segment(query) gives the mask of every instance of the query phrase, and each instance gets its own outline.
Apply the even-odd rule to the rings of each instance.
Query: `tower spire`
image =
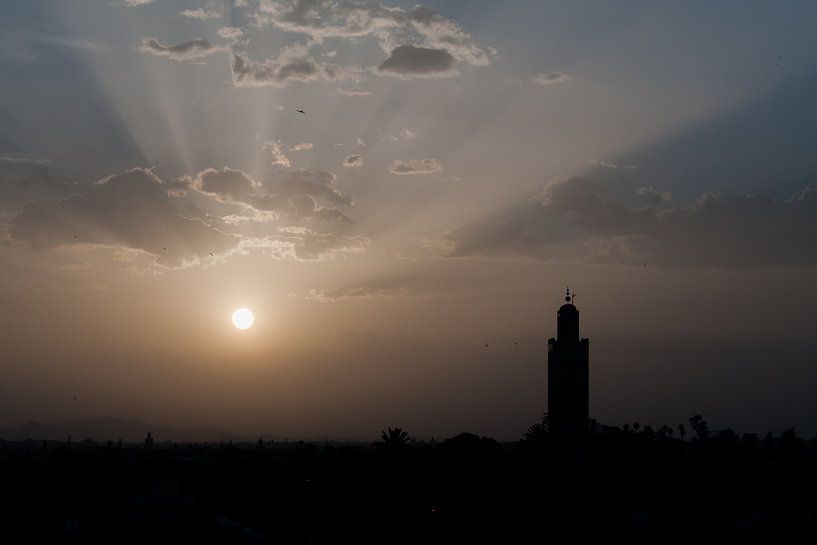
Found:
[[[568,303],[572,302],[571,301],[571,297],[569,285],[566,289],[566,294],[565,301]]]

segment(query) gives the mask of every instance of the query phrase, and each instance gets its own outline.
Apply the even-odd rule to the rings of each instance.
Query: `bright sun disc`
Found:
[[[232,315],[232,322],[235,327],[242,330],[250,328],[254,322],[254,316],[252,312],[248,309],[244,308],[239,308],[234,311]]]

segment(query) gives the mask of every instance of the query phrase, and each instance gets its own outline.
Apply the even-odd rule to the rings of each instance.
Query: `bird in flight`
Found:
[[[305,111],[300,109],[296,109],[295,111],[302,114],[306,114],[306,112]]]

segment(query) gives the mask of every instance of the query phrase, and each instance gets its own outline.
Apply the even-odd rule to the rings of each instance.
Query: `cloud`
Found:
[[[64,198],[78,192],[83,188],[78,184],[62,178],[50,175],[47,166],[51,162],[42,156],[30,154],[1,154],[0,159],[0,222],[7,213],[19,213],[23,205],[39,200]]]
[[[363,159],[362,155],[349,155],[344,159],[343,164],[344,167],[360,167],[363,163]]]
[[[324,199],[328,202],[337,205],[350,205],[354,204],[351,199],[341,194],[333,185],[337,178],[332,172],[317,170],[293,170],[283,173],[283,181],[277,189],[277,195],[298,195],[305,194]]]
[[[336,89],[338,93],[344,96],[371,96],[371,91],[363,90],[358,88],[354,88],[350,89],[340,87]]]
[[[557,232],[564,237],[585,236],[609,236],[635,234],[653,229],[659,220],[652,210],[629,207],[623,203],[608,198],[603,185],[585,178],[573,177],[561,183],[552,184],[530,200],[543,226],[552,232]]]
[[[50,158],[35,154],[14,152],[5,152],[0,154],[0,163],[5,163],[28,164],[44,166],[51,164],[52,160]]]
[[[317,301],[323,303],[333,303],[344,300],[353,299],[373,299],[377,298],[388,299],[392,299],[413,297],[417,295],[406,287],[384,287],[380,288],[365,286],[355,286],[333,289],[312,289],[307,293],[302,296],[304,299]]]
[[[515,217],[502,221],[478,221],[452,230],[422,245],[434,255],[464,256],[521,256],[539,259],[564,258],[595,263],[646,266],[669,269],[690,268],[749,269],[772,267],[800,267],[817,265],[817,185],[810,186],[784,201],[753,195],[705,195],[690,205],[667,209],[671,194],[649,186],[639,189],[633,196],[636,202],[629,204],[608,198],[603,185],[581,178],[573,178],[551,186],[514,209]],[[637,203],[637,199],[646,200],[648,207]]]
[[[159,264],[177,266],[195,262],[213,252],[222,253],[231,249],[238,242],[236,237],[214,228],[199,218],[187,218],[179,212],[168,193],[169,186],[148,170],[133,169],[111,177],[102,183],[91,186],[86,192],[60,200],[43,200],[28,205],[11,222],[11,237],[29,243],[36,249],[45,249],[74,244],[98,244],[115,247],[124,247],[153,254]]]
[[[283,150],[283,147],[279,141],[269,141],[264,143],[264,147],[269,149],[273,157],[272,165],[277,165],[289,168],[291,167],[291,162],[285,154]]]
[[[308,229],[290,230],[282,230],[278,234],[265,237],[249,238],[243,241],[239,248],[238,252],[248,252],[254,250],[261,250],[277,260],[314,261],[322,261],[334,259],[340,254],[350,253],[354,254],[365,252],[371,244],[371,240],[365,237],[352,235],[340,235],[329,233],[317,233]]]
[[[255,212],[270,212],[274,214],[266,219],[279,220],[285,223],[301,225],[328,224],[352,224],[351,218],[338,207],[345,206],[353,206],[352,200],[341,194],[334,186],[335,177],[331,172],[298,170],[286,171],[277,183],[266,186],[242,171],[225,167],[221,170],[209,169],[200,172],[194,177],[182,178],[181,183],[188,187],[215,198],[220,202],[236,204],[250,209]],[[225,222],[235,225],[240,223],[240,217],[231,218]],[[255,217],[267,217],[262,214],[254,214]]]
[[[155,0],[123,0],[124,5],[125,5],[129,7],[133,7],[145,5],[152,3]]]
[[[307,142],[303,142],[289,148],[289,151],[304,151],[313,150],[314,148],[314,144],[312,143]]]
[[[392,51],[390,56],[377,67],[377,73],[408,79],[415,78],[450,77],[458,74],[454,67],[454,57],[445,49],[436,49],[420,47],[409,45],[402,45],[397,47]]]
[[[401,141],[406,141],[423,139],[424,135],[417,133],[406,128],[405,128],[397,135],[388,135],[384,138],[389,142],[394,143]]]
[[[640,187],[636,192],[638,196],[642,198],[646,203],[655,206],[671,202],[673,197],[671,192],[658,190],[651,185]]]
[[[283,88],[293,81],[310,82],[348,79],[358,83],[363,79],[362,73],[372,72],[404,79],[450,77],[459,74],[453,64],[462,63],[477,67],[490,65],[487,55],[457,23],[442,16],[431,8],[419,5],[409,10],[401,8],[355,2],[333,2],[322,0],[296,0],[292,2],[261,0],[252,6],[247,14],[250,23],[244,27],[223,27],[218,32],[221,37],[231,42],[233,58],[230,65],[233,85],[242,88],[265,87]],[[388,57],[377,67],[343,66],[318,60],[312,54],[313,48],[328,38],[356,41],[364,37],[375,38]],[[270,26],[305,36],[305,43],[283,47],[277,57],[259,61],[250,59],[247,52],[246,28],[262,29]],[[154,38],[145,38],[139,50],[177,60],[191,60],[219,51],[229,51],[227,47],[215,45],[205,40],[195,40],[172,46],[164,46]],[[223,10],[209,7],[183,10],[181,16],[203,20],[221,17]],[[338,93],[345,96],[367,96],[371,92],[354,87],[338,87]],[[333,49],[323,53],[326,58],[334,58]]]
[[[242,28],[236,27],[229,26],[220,28],[217,32],[219,36],[230,41],[235,42],[241,40],[244,36],[244,32]]]
[[[524,257],[545,258],[550,256],[549,248],[552,243],[548,238],[529,229],[525,221],[518,218],[512,218],[501,221],[477,221],[451,229],[435,240],[423,242],[424,249],[432,255],[448,257],[472,257],[476,256],[487,257]]]
[[[33,249],[47,249],[68,246],[100,245],[113,248],[115,259],[132,263],[141,255],[156,264],[169,267],[184,267],[211,260],[211,253],[220,258],[257,251],[278,259],[315,261],[336,258],[339,254],[364,252],[372,244],[368,238],[348,232],[353,222],[338,206],[352,206],[352,201],[334,188],[335,175],[324,171],[289,171],[270,184],[263,184],[242,171],[226,168],[221,170],[207,169],[194,176],[185,176],[172,183],[165,183],[149,170],[133,169],[84,187],[84,191],[60,200],[39,200],[24,207],[8,224],[11,239],[29,244]],[[220,216],[206,210],[232,207],[251,215],[232,214]]]
[[[531,81],[540,85],[547,86],[563,83],[571,79],[571,76],[565,73],[558,71],[554,71],[552,72],[538,74],[531,78]]]
[[[635,170],[638,168],[634,165],[621,165],[609,162],[604,160],[598,159],[592,159],[589,163],[596,165],[606,168],[613,169],[617,169],[621,168],[626,169]]]
[[[202,58],[218,52],[226,51],[226,48],[213,44],[205,39],[197,39],[171,46],[165,46],[160,43],[154,38],[144,38],[139,49],[142,52],[156,56],[164,57],[178,61],[187,61]]]
[[[195,19],[200,20],[208,20],[220,18],[223,14],[221,12],[215,9],[210,9],[206,10],[202,8],[196,9],[186,9],[179,13],[183,17]]]
[[[346,73],[339,65],[317,61],[308,54],[308,47],[302,45],[283,48],[278,57],[261,62],[249,60],[246,55],[234,53],[231,67],[232,73],[232,82],[235,87],[273,87],[282,88],[292,81],[307,82],[321,80],[334,80],[346,77]]]
[[[785,202],[761,196],[745,195],[728,196],[706,195],[696,204],[661,214],[656,230],[626,240],[627,255],[652,265],[667,268],[680,268],[695,267],[749,269],[778,266],[796,267],[817,265],[817,186],[812,185]]]
[[[485,66],[491,63],[485,53],[457,23],[442,16],[430,7],[417,5],[409,10],[380,4],[357,2],[332,2],[320,0],[297,0],[287,4],[271,1],[261,2],[253,16],[256,27],[275,26],[288,32],[306,35],[317,44],[328,38],[355,40],[368,36],[376,39],[384,51],[391,52],[399,46],[403,46],[409,41],[421,48],[444,50],[456,60],[474,66]]]
[[[429,158],[422,159],[414,159],[404,160],[396,159],[391,162],[389,166],[389,172],[396,175],[410,175],[431,174],[443,171],[441,164],[437,159]]]

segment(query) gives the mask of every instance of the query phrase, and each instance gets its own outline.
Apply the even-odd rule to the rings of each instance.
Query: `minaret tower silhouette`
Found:
[[[589,422],[589,339],[579,337],[579,312],[575,305],[575,295],[567,288],[565,304],[560,307],[557,313],[557,337],[548,340],[548,429],[556,443],[575,449],[583,446]]]

